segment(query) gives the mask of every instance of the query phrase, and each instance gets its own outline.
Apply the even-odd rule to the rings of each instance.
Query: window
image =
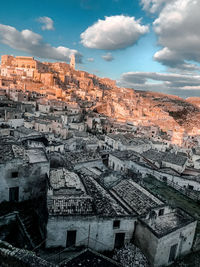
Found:
[[[158,215],[160,216],[164,215],[164,209],[160,209]]]
[[[14,178],[18,177],[18,172],[12,172],[12,178]]]
[[[113,222],[113,229],[120,228],[120,220],[116,220],[114,221]]]

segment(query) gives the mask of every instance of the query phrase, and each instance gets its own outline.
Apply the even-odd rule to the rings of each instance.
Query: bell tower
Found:
[[[70,63],[70,67],[74,69],[75,71],[75,55],[73,54],[72,53]]]

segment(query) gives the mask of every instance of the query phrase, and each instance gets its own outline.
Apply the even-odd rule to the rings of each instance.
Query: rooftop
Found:
[[[81,180],[78,175],[73,172],[68,171],[67,169],[62,168],[60,169],[54,169],[50,171],[50,187],[48,191],[48,206],[49,214],[54,215],[58,215],[87,214],[93,214],[93,199],[87,194],[83,184]]]
[[[155,234],[159,237],[163,236],[178,229],[183,227],[188,224],[195,221],[195,219],[190,215],[184,211],[178,208],[174,209],[172,209],[167,213],[160,216],[156,216],[153,220],[149,218],[141,219],[142,221],[146,223]]]
[[[27,156],[23,147],[24,146],[17,145],[19,144],[7,143],[1,142],[0,145],[0,164],[5,162],[10,161],[14,159],[20,159],[28,162],[29,158]]]
[[[34,136],[32,135],[36,136],[34,135],[39,136],[43,135],[39,132],[32,129],[27,128],[23,126],[17,128],[14,130],[23,134],[27,137],[28,136]]]
[[[123,180],[113,187],[112,186],[111,192],[112,192],[127,205],[129,209],[135,212],[140,215],[145,213],[149,211],[151,209],[164,204],[164,203],[146,190],[142,187],[130,179],[123,179]]]
[[[62,168],[63,169],[52,169],[50,172],[50,183],[53,189],[57,189],[67,188],[71,189],[75,188],[77,190],[81,190],[82,192],[86,192],[85,191],[84,187],[78,175],[73,172],[71,172],[66,169]]]
[[[83,151],[78,153],[76,152],[68,152],[65,154],[67,159],[67,161],[71,162],[73,164],[79,163],[87,161],[92,161],[101,159],[101,157],[99,153],[95,152],[83,152]]]
[[[124,160],[137,160],[140,156],[137,152],[131,151],[125,150],[127,151],[116,151],[109,153],[112,155],[123,161]]]
[[[126,146],[136,146],[145,144],[149,144],[150,142],[150,141],[144,138],[135,137],[133,134],[128,134],[128,133],[126,134],[108,134],[108,138],[109,137],[117,141],[121,141],[122,144]]]
[[[29,163],[37,163],[48,162],[48,161],[45,151],[41,148],[31,148],[27,150],[26,149],[26,153],[29,159]]]
[[[182,155],[168,152],[162,152],[155,150],[151,149],[143,153],[142,154],[143,157],[149,159],[153,161],[156,161],[160,163],[163,162],[167,162],[175,165],[182,166],[186,163],[187,159],[187,157],[183,156]]]
[[[129,214],[125,208],[117,201],[112,197],[110,193],[103,188],[100,184],[89,175],[84,174],[84,168],[80,171],[80,175],[83,181],[86,188],[87,192],[93,199],[96,211],[96,214],[100,215],[109,216],[115,216],[119,215],[120,216],[129,215]]]

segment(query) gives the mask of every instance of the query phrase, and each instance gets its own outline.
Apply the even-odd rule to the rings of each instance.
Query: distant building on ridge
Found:
[[[73,54],[71,55],[70,66],[71,68],[75,69],[75,55]]]

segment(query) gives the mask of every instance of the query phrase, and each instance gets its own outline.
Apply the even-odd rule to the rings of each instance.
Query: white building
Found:
[[[33,148],[25,150],[23,146],[8,142],[10,143],[1,143],[0,152],[0,171],[1,175],[0,184],[0,202],[5,201],[21,201],[37,197],[44,194],[46,185],[46,179],[49,174],[49,162],[43,149],[39,148]]]
[[[89,176],[84,178],[84,182],[75,173],[67,171],[66,169],[55,169],[50,172],[50,187],[48,191],[48,210],[49,214],[47,226],[47,234],[46,247],[55,247],[60,246],[64,247],[79,246],[87,246],[98,251],[111,250],[122,245],[126,242],[130,242],[134,231],[136,218],[134,214],[130,215],[117,201]],[[104,202],[102,202],[102,197],[104,198]]]

